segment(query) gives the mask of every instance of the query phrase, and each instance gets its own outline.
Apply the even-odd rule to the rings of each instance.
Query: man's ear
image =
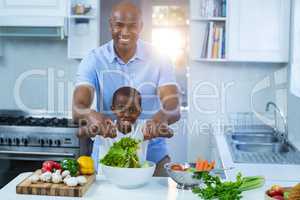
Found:
[[[110,17],[109,22],[109,31],[112,32],[112,19]]]

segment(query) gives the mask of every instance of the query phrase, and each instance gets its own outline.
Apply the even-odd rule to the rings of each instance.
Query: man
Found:
[[[133,4],[127,1],[120,3],[113,7],[110,19],[110,29],[112,36],[112,40],[100,47],[93,50],[80,64],[77,75],[77,86],[74,92],[73,101],[73,118],[75,122],[85,121],[86,129],[81,129],[79,135],[92,137],[99,135],[112,138],[116,137],[116,125],[114,125],[111,117],[112,113],[110,107],[114,91],[123,86],[131,86],[138,89],[142,95],[143,101],[142,105],[143,111],[140,118],[148,119],[143,129],[143,133],[146,139],[149,139],[148,154],[147,159],[157,163],[157,173],[154,175],[162,175],[163,164],[170,161],[167,152],[165,140],[160,137],[164,132],[167,126],[178,121],[180,117],[179,104],[179,96],[171,61],[166,56],[162,56],[154,50],[152,46],[140,40],[139,36],[142,30],[143,25],[141,11]],[[94,142],[92,155],[94,159],[98,158],[99,141],[95,140]],[[94,97],[94,92],[96,95],[96,109],[91,109]]]

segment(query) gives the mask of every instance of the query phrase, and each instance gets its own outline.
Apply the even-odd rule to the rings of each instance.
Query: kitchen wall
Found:
[[[36,110],[45,109],[51,111],[63,111],[70,110],[71,95],[73,88],[75,75],[79,61],[73,60],[67,58],[67,44],[65,40],[53,39],[40,39],[36,38],[18,39],[6,39],[3,40],[3,55],[0,59],[0,77],[1,81],[0,88],[1,94],[0,109],[22,109],[27,108]]]
[[[199,155],[207,157],[210,157],[209,140],[209,135],[207,129],[211,126],[216,130],[222,125],[228,123],[228,114],[238,112],[248,112],[255,111],[260,113],[264,113],[265,106],[268,101],[275,101],[283,110],[286,114],[287,78],[287,68],[285,64],[255,63],[219,63],[197,62],[190,63],[188,88],[189,94],[189,112],[188,119],[189,123],[187,131],[188,135],[188,157],[189,161],[195,160]],[[251,96],[253,96],[253,103],[251,103]]]

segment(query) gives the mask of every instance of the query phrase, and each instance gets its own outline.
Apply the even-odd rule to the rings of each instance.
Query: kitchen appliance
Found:
[[[80,144],[80,140],[77,138],[76,133],[78,129],[77,125],[72,123],[71,119],[64,118],[54,114],[52,115],[36,115],[20,111],[10,110],[0,110],[0,160],[1,164],[0,169],[0,188],[4,185],[18,174],[25,171],[33,171],[41,167],[42,160],[60,160],[66,158],[77,158],[81,153]]]

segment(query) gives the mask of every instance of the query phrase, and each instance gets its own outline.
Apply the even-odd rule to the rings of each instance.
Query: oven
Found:
[[[67,158],[76,158],[83,154],[88,154],[82,144],[83,142],[77,138],[76,133],[78,129],[77,125],[73,124],[71,120],[66,118],[51,117],[49,116],[34,116],[22,113],[23,112],[9,112],[9,114],[0,112],[0,188],[1,188],[18,175],[23,172],[33,171],[41,167],[43,161],[48,160],[53,160],[58,161]]]

